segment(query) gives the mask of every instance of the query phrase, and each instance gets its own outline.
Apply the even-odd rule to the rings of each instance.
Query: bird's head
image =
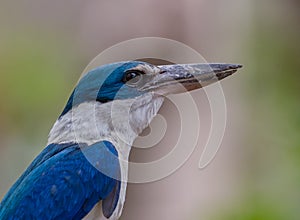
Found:
[[[81,79],[72,94],[62,114],[63,116],[65,114],[74,107],[84,102],[96,101],[102,103],[110,102],[114,100],[137,99],[148,93],[154,93],[159,96],[163,95],[164,96],[171,93],[179,93],[188,91],[203,87],[226,77],[237,71],[237,69],[241,67],[241,65],[231,64],[181,64],[156,66],[145,62],[137,61],[128,61],[104,65],[90,71]]]

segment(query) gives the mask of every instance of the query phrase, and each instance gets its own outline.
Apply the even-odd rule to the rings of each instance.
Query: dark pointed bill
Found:
[[[200,88],[206,86],[223,79],[231,75],[243,66],[239,64],[176,64],[174,65],[167,65],[159,66],[161,73],[153,77],[153,79],[146,83],[141,89],[145,91],[154,91],[162,94],[179,93],[189,91]]]

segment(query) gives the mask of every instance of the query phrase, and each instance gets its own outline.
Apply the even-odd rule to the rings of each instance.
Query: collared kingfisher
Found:
[[[35,219],[107,219],[114,220],[120,217],[125,201],[128,167],[128,158],[133,142],[137,137],[149,124],[158,112],[166,95],[185,92],[200,88],[222,79],[236,72],[242,65],[232,64],[179,64],[158,66],[139,61],[128,61],[104,65],[90,71],[83,76],[73,91],[65,107],[49,133],[47,146],[33,161],[4,197],[0,206],[0,220]]]

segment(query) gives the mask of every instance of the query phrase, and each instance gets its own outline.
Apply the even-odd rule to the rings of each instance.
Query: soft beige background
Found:
[[[35,156],[41,151],[46,143],[48,132],[62,109],[73,87],[86,65],[101,51],[119,42],[133,38],[153,36],[169,38],[183,42],[198,51],[210,62],[234,62],[244,64],[244,69],[234,76],[222,82],[227,102],[228,118],[227,128],[221,148],[212,163],[203,170],[198,170],[198,163],[206,138],[210,124],[208,103],[204,91],[192,92],[199,106],[202,129],[197,148],[187,163],[171,176],[160,181],[147,184],[129,184],[126,204],[121,220],[148,219],[276,219],[298,219],[300,214],[298,208],[300,200],[299,189],[300,178],[298,170],[300,158],[299,143],[300,120],[299,115],[299,33],[299,2],[294,0],[236,1],[231,0],[225,1],[218,0],[152,1],[136,0],[114,1],[95,0],[85,1],[61,1],[27,0],[18,2],[0,0],[0,67],[1,71],[0,90],[0,196],[2,197]],[[157,147],[147,150],[134,150],[130,158],[135,161],[149,160],[170,151],[170,145],[178,133],[178,116],[169,102],[159,112],[166,117],[170,123],[166,136]]]

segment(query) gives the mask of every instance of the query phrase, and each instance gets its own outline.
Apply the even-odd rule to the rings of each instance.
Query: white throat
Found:
[[[157,113],[161,106],[165,98],[149,93],[133,99],[120,100],[116,100],[106,103],[100,103],[96,101],[83,103],[73,108],[59,119],[58,119],[49,133],[48,144],[55,143],[66,143],[70,142],[83,143],[90,145],[103,140],[111,141],[113,144],[117,144],[119,146],[127,145],[131,146],[136,137],[146,128]]]

